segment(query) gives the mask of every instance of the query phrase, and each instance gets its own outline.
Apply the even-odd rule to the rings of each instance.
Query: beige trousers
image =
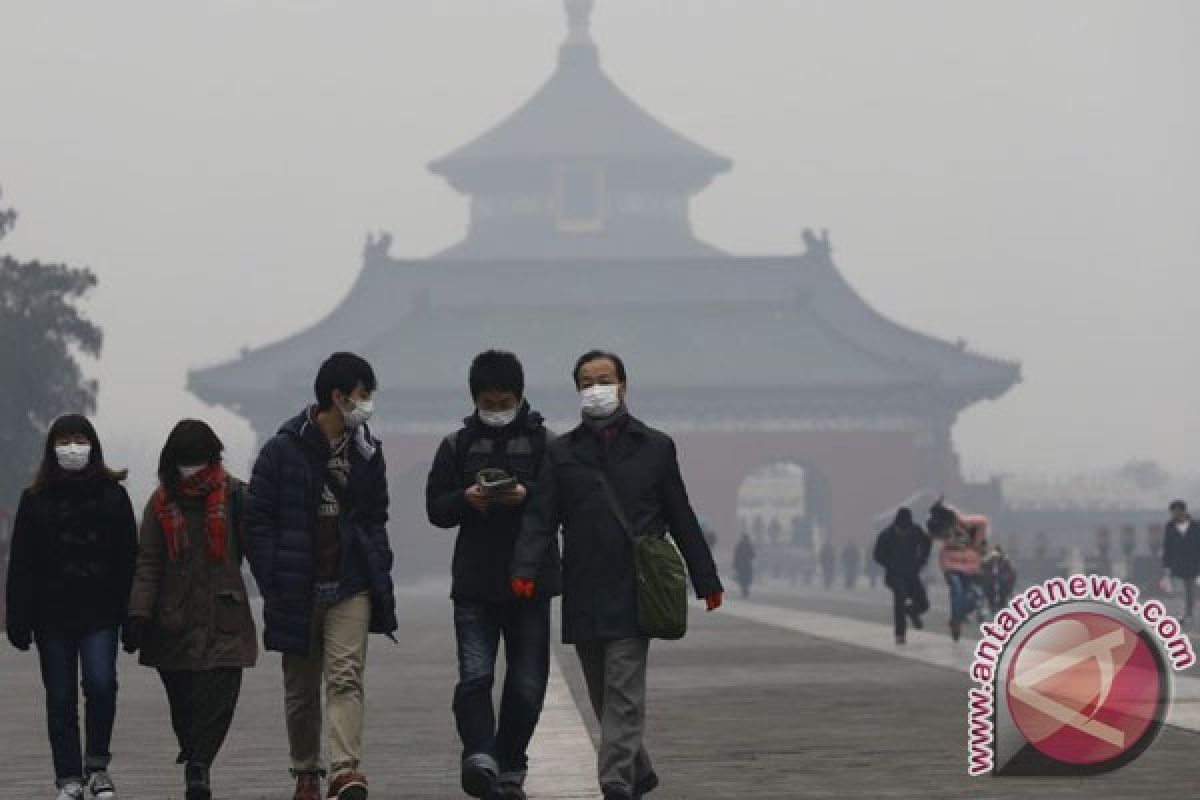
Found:
[[[283,660],[287,728],[293,771],[312,772],[319,770],[321,750],[322,712],[321,691],[324,686],[329,735],[331,777],[358,769],[361,756],[364,712],[364,664],[366,659],[370,603],[368,594],[362,593],[333,604],[319,600],[314,603],[309,653],[306,657],[285,653]]]

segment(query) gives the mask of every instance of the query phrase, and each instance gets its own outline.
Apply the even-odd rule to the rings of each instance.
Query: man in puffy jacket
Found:
[[[909,620],[916,629],[924,627],[920,616],[928,610],[929,604],[924,585],[920,578],[920,572],[927,562],[931,551],[931,542],[929,536],[920,526],[915,524],[911,510],[907,508],[897,510],[893,523],[878,535],[872,557],[885,571],[884,583],[893,592],[894,618],[894,631],[897,644],[905,644],[906,624]]]
[[[365,424],[373,409],[374,374],[368,362],[351,353],[335,353],[321,365],[315,383],[316,403],[283,424],[279,432],[265,444],[253,468],[247,512],[247,556],[264,599],[265,647],[283,653],[287,729],[293,773],[296,777],[295,800],[321,800],[321,694],[324,687],[330,747],[329,798],[360,800],[367,797],[367,780],[359,770],[363,724],[363,676],[368,632],[390,634],[397,629],[391,572],[393,558],[387,535],[388,495],[382,448]]]

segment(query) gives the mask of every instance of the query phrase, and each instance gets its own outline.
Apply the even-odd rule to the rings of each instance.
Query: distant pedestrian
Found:
[[[547,548],[536,579],[537,595],[527,603],[513,596],[510,584],[510,568],[521,523],[550,438],[539,413],[531,409],[524,396],[524,369],[514,353],[489,351],[479,354],[470,365],[468,383],[475,409],[460,429],[448,435],[439,446],[427,480],[426,503],[429,522],[442,529],[457,528],[452,565],[451,595],[458,656],[458,680],[454,693],[453,710],[462,747],[460,781],[466,794],[491,800],[523,800],[528,763],[527,750],[542,711],[549,673],[551,598],[561,593],[561,565],[557,539]],[[492,698],[500,639],[504,641],[506,669],[498,720]]]
[[[835,581],[836,555],[833,546],[827,538],[820,546],[818,556],[821,573],[825,590],[831,590]]]
[[[914,522],[911,509],[902,508],[897,511],[893,523],[877,536],[872,560],[884,569],[884,583],[893,592],[894,631],[897,644],[904,644],[906,640],[906,623],[910,622],[917,630],[923,627],[921,615],[928,610],[929,604],[925,588],[920,576],[921,571],[929,559],[931,548],[930,538],[922,528]]]
[[[392,634],[397,628],[391,571],[393,556],[386,526],[389,503],[383,449],[366,424],[373,411],[376,376],[367,361],[350,353],[334,353],[319,367],[314,386],[316,402],[283,424],[279,432],[265,443],[253,468],[247,507],[247,556],[264,599],[265,647],[282,653],[286,721],[292,772],[296,781],[294,800],[321,800],[322,696],[324,692],[330,756],[328,798],[362,800],[368,796],[367,779],[360,770],[365,709],[364,682],[368,633]]]
[[[206,423],[189,418],[177,424],[166,440],[159,459],[159,484],[143,514],[137,568],[123,640],[126,652],[140,652],[139,663],[157,669],[167,695],[172,725],[180,748],[177,762],[184,765],[185,800],[211,800],[210,770],[230,728],[240,694],[243,670],[255,666],[258,652],[256,631],[241,570],[244,551],[245,484],[225,472],[222,462],[223,443]]]
[[[1185,625],[1191,623],[1194,614],[1195,587],[1197,576],[1200,572],[1200,526],[1190,515],[1186,504],[1181,500],[1176,500],[1169,505],[1171,519],[1165,526],[1163,538],[1163,556],[1162,563],[1168,574],[1183,584],[1184,592],[1184,613],[1182,621]]]
[[[848,542],[843,548],[841,554],[844,577],[844,585],[846,590],[852,590],[856,586],[861,568],[861,555],[858,546],[852,542]]]
[[[981,614],[978,595],[976,590],[982,569],[982,556],[986,548],[988,521],[984,516],[963,514],[939,500],[930,510],[929,532],[932,537],[940,540],[939,563],[949,590],[951,605],[950,629],[952,638],[956,641],[960,638],[963,624],[972,612]]]
[[[1017,574],[1014,566],[1001,547],[996,545],[982,562],[981,581],[991,614],[995,615],[1009,603],[1016,584]]]
[[[872,590],[876,589],[881,573],[881,569],[878,563],[872,558],[865,561],[864,572],[867,579],[869,588]]]
[[[599,783],[605,800],[632,800],[658,787],[659,780],[643,742],[646,712],[646,679],[650,640],[643,622],[654,622],[653,608],[640,613],[638,577],[647,573],[635,571],[634,540],[670,534],[685,565],[695,592],[712,612],[722,605],[724,589],[681,477],[675,444],[669,436],[647,426],[629,413],[626,403],[627,374],[619,355],[593,350],[578,358],[572,374],[584,414],[580,426],[551,442],[523,521],[513,565],[512,590],[520,598],[535,599],[545,555],[562,529],[563,550],[562,641],[575,645],[591,702],[601,729],[597,763]],[[656,548],[661,557],[668,548]]]
[[[108,771],[117,700],[117,653],[120,627],[126,618],[137,547],[136,521],[128,494],[121,484],[127,473],[108,468],[93,424],[82,415],[70,414],[55,419],[47,433],[42,459],[33,483],[21,496],[13,529],[7,580],[6,632],[12,645],[23,652],[36,643],[45,693],[47,723],[59,800],[82,800],[86,793],[96,800],[116,800],[116,790]],[[78,696],[81,675],[85,704],[85,742],[80,742]]]
[[[754,570],[755,550],[748,534],[743,533],[735,549],[734,558],[734,567],[735,579],[738,584],[743,598],[749,597],[749,591],[754,579]]]

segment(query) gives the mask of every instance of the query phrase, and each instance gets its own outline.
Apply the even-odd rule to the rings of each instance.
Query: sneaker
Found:
[[[293,800],[322,800],[321,789],[321,780],[320,773],[316,772],[299,772],[295,773],[296,779],[296,786]]]
[[[493,759],[488,754],[476,754],[466,758],[462,764],[461,783],[463,791],[468,795],[475,798],[488,798],[494,793],[497,787],[498,773]]]
[[[106,770],[101,769],[90,774],[88,782],[88,790],[91,794],[94,800],[117,800],[117,795],[113,781]]]
[[[59,793],[56,800],[85,800],[84,787],[79,783],[73,781],[65,783],[59,787]]]
[[[652,772],[638,780],[634,787],[634,791],[633,796],[634,800],[640,800],[643,796],[652,792],[659,786],[659,779],[656,773]]]
[[[188,764],[185,769],[186,800],[211,800],[212,796],[210,784],[209,768],[202,764]]]
[[[350,771],[338,775],[331,781],[327,797],[339,800],[364,800],[368,797],[367,780],[365,776],[355,771]]]
[[[527,795],[522,786],[510,783],[500,783],[489,797],[495,800],[527,800]]]

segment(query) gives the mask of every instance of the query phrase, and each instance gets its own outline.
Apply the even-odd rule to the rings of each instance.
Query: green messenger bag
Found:
[[[636,533],[624,513],[620,501],[606,476],[601,474],[607,502],[631,542],[637,589],[638,626],[642,635],[653,639],[676,640],[683,638],[687,629],[687,572],[681,553],[668,533]]]

